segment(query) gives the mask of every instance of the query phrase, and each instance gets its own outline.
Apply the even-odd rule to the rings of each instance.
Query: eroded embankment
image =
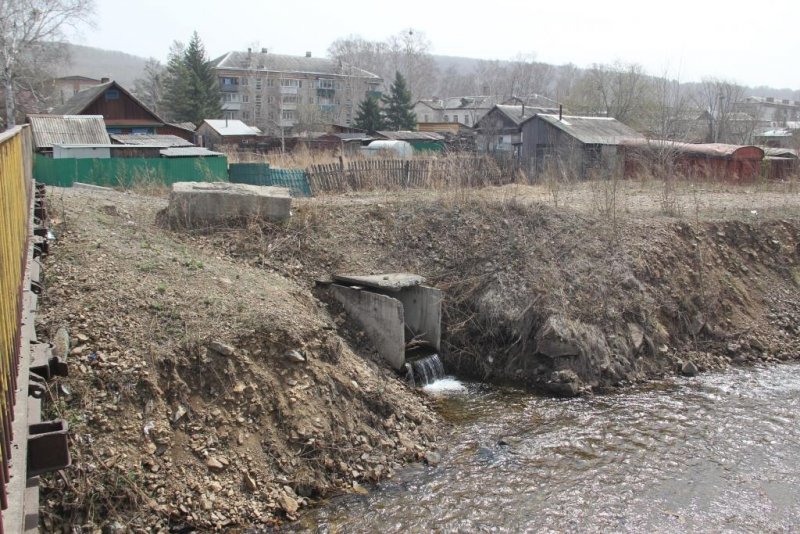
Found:
[[[483,379],[512,381],[566,396],[680,372],[687,374],[747,361],[796,358],[799,350],[795,335],[800,314],[798,231],[800,223],[796,218],[763,220],[750,215],[724,220],[618,216],[615,221],[544,204],[452,197],[362,203],[314,201],[297,206],[290,225],[207,237],[214,246],[255,265],[283,273],[303,284],[333,272],[377,273],[399,271],[417,272],[445,291],[444,328],[445,361],[451,370]]]
[[[61,327],[67,327],[72,346],[69,352],[70,377],[56,383],[51,390],[48,415],[69,420],[73,467],[43,479],[42,526],[43,531],[99,530],[119,532],[207,531],[270,525],[297,514],[298,509],[324,496],[343,491],[363,491],[363,485],[389,475],[408,461],[418,461],[434,443],[435,414],[387,368],[353,351],[352,345],[338,336],[336,323],[303,284],[233,259],[204,242],[154,226],[156,210],[164,205],[163,200],[133,195],[52,189],[49,193],[57,238],[45,263],[46,290],[40,315],[40,332],[50,332],[53,340]]]

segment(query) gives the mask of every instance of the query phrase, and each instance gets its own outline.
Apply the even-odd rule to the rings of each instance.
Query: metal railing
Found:
[[[0,134],[0,475],[3,483],[0,489],[0,503],[5,511],[9,503],[7,488],[10,478],[12,427],[20,357],[21,321],[23,302],[23,282],[28,258],[32,194],[30,129],[26,126],[20,126]],[[14,458],[19,462],[26,462],[25,458]],[[26,403],[26,397],[19,400]],[[19,436],[24,440],[28,436]]]

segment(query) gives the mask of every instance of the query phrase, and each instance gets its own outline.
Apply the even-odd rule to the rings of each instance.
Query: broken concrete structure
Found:
[[[422,285],[425,279],[417,275],[405,273],[361,276],[357,275],[335,275],[331,288],[334,296],[343,306],[350,316],[356,320],[373,342],[381,355],[397,370],[403,369],[406,359],[406,348],[409,342],[422,343],[436,351],[440,350],[441,330],[441,306],[442,294],[440,290]]]
[[[291,197],[289,189],[280,187],[247,185],[222,182],[178,182],[173,184],[166,215],[171,224],[189,227],[203,227],[229,223],[235,221],[263,220],[284,221],[290,217]]]

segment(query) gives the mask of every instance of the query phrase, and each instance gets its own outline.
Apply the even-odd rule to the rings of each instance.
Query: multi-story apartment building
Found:
[[[249,49],[245,52],[232,51],[214,61],[223,100],[224,118],[240,120],[275,135],[290,135],[308,131],[320,131],[324,125],[334,123],[348,125],[354,119],[359,103],[369,96],[380,96],[383,81],[379,76],[354,66],[333,59],[312,57],[310,51],[304,56],[289,56],[270,53],[264,48],[259,53]]]

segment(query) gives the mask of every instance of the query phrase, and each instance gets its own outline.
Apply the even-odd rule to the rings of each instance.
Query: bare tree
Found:
[[[46,43],[60,41],[66,28],[89,22],[94,9],[93,0],[0,0],[0,78],[4,89],[6,127],[13,127],[16,123],[16,98],[15,91],[20,73],[31,67],[27,64],[36,54],[30,52]]]
[[[697,105],[705,111],[705,116],[708,126],[707,142],[747,143],[751,142],[753,132],[757,123],[756,119],[742,112],[737,112],[737,105],[743,101],[745,94],[745,88],[733,82],[712,78],[704,78],[701,83],[695,97]]]
[[[574,109],[586,114],[613,117],[623,122],[636,125],[641,123],[649,96],[648,91],[647,75],[641,65],[635,64],[625,64],[617,62],[611,65],[595,64],[584,74],[576,86],[573,94],[569,101],[569,106]]]
[[[154,58],[149,58],[145,65],[143,75],[134,81],[133,91],[134,95],[138,98],[157,114],[162,114],[162,100],[164,91],[163,87],[164,77],[164,67],[159,61]]]

